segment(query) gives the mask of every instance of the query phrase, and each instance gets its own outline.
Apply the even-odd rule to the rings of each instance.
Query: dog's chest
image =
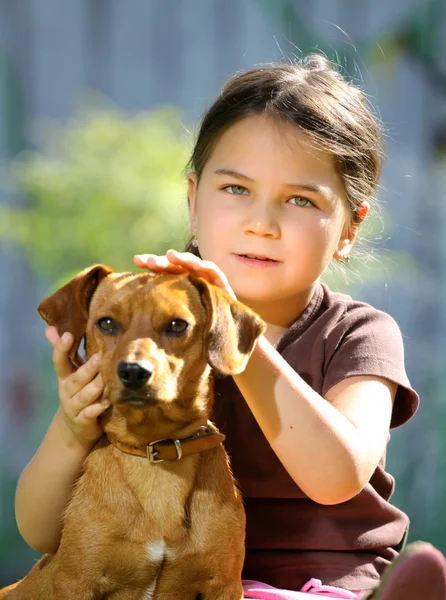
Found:
[[[143,552],[149,563],[155,566],[177,559],[186,551],[190,544],[190,522],[189,505],[193,490],[196,466],[199,461],[199,456],[189,457],[180,464],[151,464],[146,461],[142,461],[137,465],[137,469],[127,470],[128,485],[138,499],[138,503],[142,509],[135,521],[135,526],[130,533],[136,543],[141,544]]]
[[[147,526],[152,530],[158,530],[168,537],[172,536],[172,531],[183,527],[187,516],[187,509],[188,501],[193,488],[195,467],[200,457],[188,457],[180,464],[175,465],[171,464],[165,465],[157,464],[153,465],[145,461],[139,471],[128,472],[128,484],[138,498],[140,504],[144,511]]]
[[[188,527],[188,506],[194,484],[195,476],[200,460],[200,455],[187,456],[178,462],[167,462],[152,464],[146,459],[125,454],[109,446],[91,455],[88,461],[85,477],[91,482],[87,486],[91,494],[92,489],[117,527],[122,528],[145,545],[155,542],[149,553],[155,556],[161,552],[156,545],[159,540],[176,541],[184,535]]]

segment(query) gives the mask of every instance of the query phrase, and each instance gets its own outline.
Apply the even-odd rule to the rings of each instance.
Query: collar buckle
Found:
[[[148,443],[147,446],[147,458],[150,463],[155,463],[164,462],[164,459],[156,459],[155,457],[158,455],[159,451],[154,450],[153,445],[158,442],[156,441]],[[160,441],[162,440],[157,440]]]
[[[181,445],[181,441],[178,439],[174,440],[168,439],[162,439],[151,442],[147,444],[147,458],[150,463],[156,463],[163,462],[167,459],[158,459],[155,457],[159,454],[159,450],[155,450],[154,447],[155,444],[164,442],[169,443],[173,443],[175,447],[177,455],[176,460],[181,460],[183,452]]]

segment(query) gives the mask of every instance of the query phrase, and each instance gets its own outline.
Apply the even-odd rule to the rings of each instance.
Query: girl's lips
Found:
[[[242,255],[234,254],[235,257],[238,261],[247,266],[259,268],[269,268],[280,265],[281,263],[272,259],[254,258],[250,258],[246,255]]]

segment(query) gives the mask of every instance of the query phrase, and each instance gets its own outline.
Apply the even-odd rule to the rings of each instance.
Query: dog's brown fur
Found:
[[[76,485],[65,514],[62,538],[57,553],[43,557],[22,581],[0,591],[0,600],[146,600],[238,600],[243,597],[241,574],[244,557],[245,518],[240,493],[235,487],[227,456],[222,445],[172,461],[156,463],[120,451],[113,443],[142,448],[153,440],[187,438],[208,420],[212,404],[211,367],[224,374],[234,374],[243,370],[264,324],[253,312],[204,280],[187,275],[119,274],[100,264],[82,272],[73,280],[41,303],[39,312],[48,323],[56,326],[59,332],[70,331],[76,338],[71,360],[76,361],[78,347],[85,334],[87,356],[101,352],[101,373],[111,406],[100,418],[105,432],[84,463],[84,471]],[[122,361],[148,361],[154,367],[151,377],[140,390],[128,392],[117,375],[117,365]],[[112,317],[119,327],[113,334],[106,335],[96,324],[102,317]],[[176,319],[175,329],[184,321],[189,324],[187,330],[175,335],[168,331]]]

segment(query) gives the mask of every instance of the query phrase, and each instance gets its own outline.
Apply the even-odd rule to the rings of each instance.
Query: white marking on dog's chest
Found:
[[[154,563],[160,563],[164,558],[166,550],[166,546],[165,541],[161,539],[161,540],[149,542],[146,546],[147,555],[150,561]]]
[[[155,580],[151,586],[149,587],[141,598],[140,600],[152,600],[156,585],[157,580],[155,578]]]
[[[172,551],[167,546],[164,540],[160,538],[160,540],[153,541],[146,544],[146,554],[150,562],[158,566],[157,572],[153,583],[148,588],[140,600],[153,600],[157,582],[161,569],[163,561],[172,557]]]
[[[148,557],[151,562],[156,564],[160,563],[165,559],[169,560],[173,558],[173,550],[167,547],[166,542],[162,539],[158,540],[149,542],[146,546],[146,552]]]

